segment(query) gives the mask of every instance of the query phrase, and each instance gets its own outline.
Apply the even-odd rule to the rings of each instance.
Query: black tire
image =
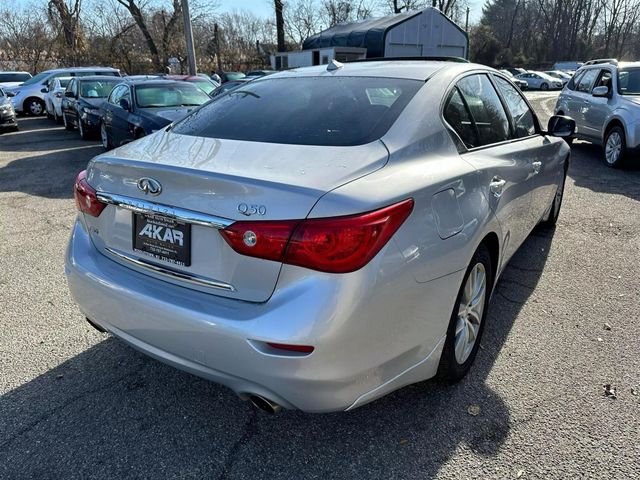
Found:
[[[540,85],[540,89],[545,91],[549,89],[549,85],[547,83],[543,83]]]
[[[561,184],[557,186],[557,190],[551,205],[549,213],[546,219],[541,224],[547,227],[551,227],[555,226],[559,217],[560,211],[562,204],[567,174],[567,170],[565,167],[564,173]]]
[[[69,122],[65,113],[63,111],[62,115],[63,119],[63,123],[65,130],[71,131],[74,130],[74,125],[70,122]]]
[[[486,245],[481,244],[475,252],[467,269],[454,304],[452,313],[447,331],[447,334],[438,369],[437,377],[448,383],[455,383],[459,381],[466,375],[474,361],[479,347],[486,322],[490,294],[493,286],[493,273],[491,256]],[[458,314],[464,289],[471,272],[479,262],[484,268],[486,276],[486,289],[484,297],[484,304],[478,331],[475,337],[475,342],[472,349],[467,358],[462,364],[456,359],[455,348],[456,327],[458,323]]]
[[[78,128],[80,136],[83,140],[89,140],[92,138],[92,134],[90,130],[89,131],[80,118],[78,120]]]
[[[603,148],[603,158],[604,162],[608,167],[615,168],[620,168],[624,163],[626,155],[626,138],[624,130],[619,126],[614,126],[608,130],[605,136]],[[617,156],[615,156],[613,151],[609,152],[609,144],[610,140],[613,143],[619,143]],[[618,141],[614,141],[615,136],[617,136]],[[611,146],[612,150],[617,150],[612,147]]]
[[[102,145],[106,152],[107,151],[113,149],[113,146],[109,138],[104,122],[100,122],[100,136]]]
[[[23,107],[23,111],[27,114],[33,116],[40,116],[46,112],[45,104],[41,99],[34,97],[30,97],[25,100]]]

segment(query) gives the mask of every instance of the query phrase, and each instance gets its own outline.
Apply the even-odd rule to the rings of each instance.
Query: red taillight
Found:
[[[284,344],[267,342],[267,345],[275,349],[290,351],[309,354],[314,351],[314,347],[312,346],[298,345]]]
[[[333,273],[348,273],[363,267],[375,256],[402,224],[412,211],[414,202],[411,198],[396,204],[371,212],[350,216],[292,221],[237,222],[221,231],[224,238],[234,250],[242,254],[277,261],[321,271]]]
[[[77,207],[81,211],[94,217],[98,217],[106,206],[106,205],[98,200],[95,189],[89,185],[86,179],[86,170],[82,170],[77,176],[74,187],[74,195]]]

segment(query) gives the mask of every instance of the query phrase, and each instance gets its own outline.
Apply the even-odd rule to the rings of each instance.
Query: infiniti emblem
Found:
[[[137,183],[137,187],[146,194],[148,194],[156,196],[160,194],[162,190],[161,184],[156,180],[152,178],[146,177],[141,177]]]

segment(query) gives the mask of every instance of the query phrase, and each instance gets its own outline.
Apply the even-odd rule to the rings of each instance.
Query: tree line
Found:
[[[181,0],[37,0],[30,4],[10,4],[8,0],[0,0],[0,69],[23,69],[35,72],[58,66],[89,65],[112,65],[130,74],[166,72],[170,65],[174,73],[187,72],[187,58],[184,38]],[[640,51],[640,0],[487,0],[480,22],[469,29],[471,60],[494,66],[539,64],[564,59],[584,59],[599,56],[631,58]],[[307,37],[339,23],[430,7],[438,8],[464,28],[469,0],[263,0],[273,11],[273,16],[263,17],[242,9],[222,13],[216,0],[191,0],[190,5],[199,71],[248,69],[268,66],[269,53],[282,49],[298,49]]]

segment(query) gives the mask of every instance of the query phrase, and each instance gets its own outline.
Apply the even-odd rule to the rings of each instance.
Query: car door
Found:
[[[598,76],[589,93],[584,100],[585,104],[584,115],[584,130],[590,137],[597,138],[601,138],[604,128],[605,122],[611,109],[611,99],[608,97],[594,97],[592,94],[593,89],[599,86],[606,86],[611,93],[613,72],[607,68],[600,69]]]
[[[68,84],[63,94],[62,99],[61,105],[62,113],[65,116],[70,120],[70,109],[71,97],[69,96],[73,94],[73,84],[75,83],[75,79],[71,79]]]
[[[72,97],[68,98],[68,111],[67,115],[68,121],[77,126],[78,119],[77,106],[78,102],[79,90],[80,89],[78,80],[74,78],[70,83],[69,88],[72,94]]]
[[[512,141],[512,128],[504,106],[488,75],[483,73],[465,76],[457,82],[447,101],[444,113],[445,120],[457,133],[464,144],[461,153],[462,158],[478,170],[480,180],[489,206],[496,216],[501,226],[502,234],[503,255],[506,261],[510,258],[529,233],[531,221],[530,209],[533,169],[530,151],[532,141]]]
[[[112,91],[108,100],[105,110],[104,120],[106,128],[112,144],[117,146],[121,144],[126,133],[127,125],[127,116],[128,112],[123,109],[120,105],[120,100],[126,96],[128,92],[128,87],[125,85],[119,85]]]
[[[494,82],[500,94],[511,120],[513,145],[517,145],[522,155],[527,156],[531,159],[532,174],[529,182],[531,186],[530,230],[540,221],[550,205],[556,192],[557,186],[563,172],[563,158],[559,155],[562,142],[552,141],[542,134],[542,130],[533,110],[518,89],[501,76],[493,75]]]
[[[587,69],[584,73],[576,82],[576,89],[573,96],[574,105],[571,112],[571,117],[576,121],[578,133],[583,137],[592,138],[592,131],[587,128],[585,122],[585,114],[587,111],[590,104],[591,92],[596,79],[598,77],[600,70],[598,69]]]

